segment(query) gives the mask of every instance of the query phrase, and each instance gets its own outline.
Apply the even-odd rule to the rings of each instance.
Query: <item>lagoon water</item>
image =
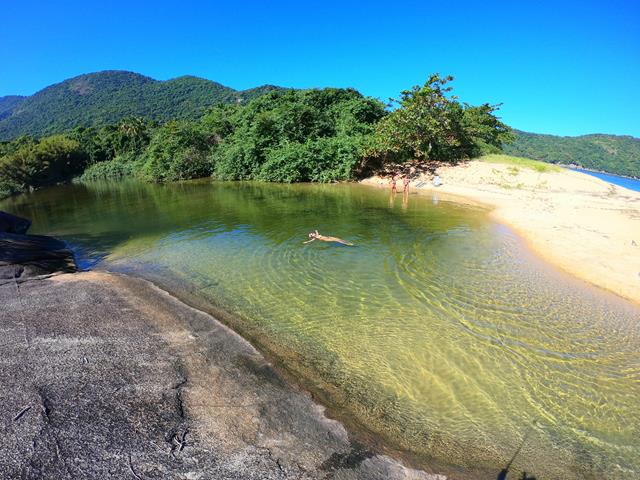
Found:
[[[485,210],[422,195],[389,197],[388,192],[358,185],[279,185],[199,181],[168,185],[122,184],[67,185],[4,201],[0,208],[34,219],[34,232],[60,236],[72,244],[84,266],[97,266],[144,275],[183,298],[228,313],[223,319],[270,355],[273,360],[330,406],[330,411],[366,436],[384,439],[382,447],[400,453],[413,462],[463,478],[495,479],[515,454],[509,478],[562,479],[632,479],[640,474],[640,308],[570,277],[536,259],[510,230],[490,220]],[[317,242],[303,246],[307,233],[314,229],[352,241],[354,248]]]

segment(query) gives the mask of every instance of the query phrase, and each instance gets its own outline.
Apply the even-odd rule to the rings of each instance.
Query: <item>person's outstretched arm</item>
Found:
[[[315,237],[309,240],[302,243],[305,244],[315,241],[313,240],[315,240],[317,239]]]

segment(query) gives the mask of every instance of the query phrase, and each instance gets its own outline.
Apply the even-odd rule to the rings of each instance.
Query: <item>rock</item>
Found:
[[[60,272],[70,273],[78,270],[72,253],[67,247],[65,243],[52,237],[36,235],[24,235],[4,232],[0,232],[0,280],[13,279],[23,279]]]
[[[0,211],[0,232],[4,232],[18,234],[25,234],[32,224],[30,220],[15,216],[6,212]]]
[[[0,478],[49,479],[130,479],[311,480],[442,480],[446,478],[408,468],[385,455],[376,455],[354,441],[341,423],[327,417],[310,395],[288,384],[265,358],[246,341],[212,317],[185,304],[144,280],[97,272],[84,272],[22,283],[0,285],[0,386],[0,432]]]

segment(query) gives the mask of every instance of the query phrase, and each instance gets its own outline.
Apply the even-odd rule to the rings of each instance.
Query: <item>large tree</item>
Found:
[[[411,159],[453,161],[477,155],[489,145],[499,149],[504,141],[509,141],[509,128],[497,119],[494,113],[498,107],[487,104],[477,107],[461,104],[455,96],[450,94],[452,89],[448,84],[454,77],[441,77],[437,74],[432,74],[423,86],[415,86],[410,90],[402,91],[400,99],[392,100],[390,106],[396,108],[378,123],[374,142],[369,152],[371,156],[397,162]]]

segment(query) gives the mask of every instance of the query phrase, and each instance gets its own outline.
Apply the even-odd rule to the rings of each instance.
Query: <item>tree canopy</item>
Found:
[[[501,150],[502,144],[512,139],[509,128],[494,115],[499,106],[486,104],[476,107],[460,103],[456,97],[449,94],[453,88],[447,84],[454,79],[450,76],[441,77],[437,74],[432,74],[423,86],[415,86],[410,90],[402,91],[400,99],[392,100],[391,106],[397,107],[378,124],[373,144],[368,153],[370,156],[398,162],[414,158],[420,160],[454,161]]]
[[[222,139],[214,155],[215,175],[222,179],[250,179],[285,182],[346,180],[353,177],[354,169],[361,158],[369,136],[373,133],[376,122],[385,115],[384,106],[376,100],[364,97],[353,89],[324,89],[320,90],[275,92],[263,96],[236,110],[215,134]],[[204,118],[204,123],[219,124],[220,112],[216,110]]]
[[[87,162],[87,155],[82,149],[79,142],[66,136],[56,135],[38,141],[27,138],[18,139],[19,145],[7,148],[11,153],[0,158],[0,197],[9,195],[30,189],[34,189],[64,181],[82,172]]]

